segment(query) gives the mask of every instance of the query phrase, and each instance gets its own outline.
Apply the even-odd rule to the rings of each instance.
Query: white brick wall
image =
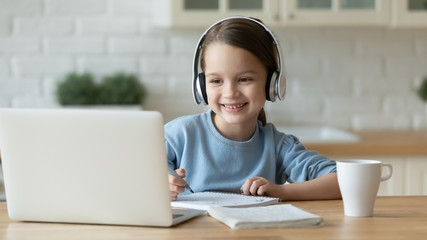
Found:
[[[8,16],[0,15],[0,36],[8,36],[10,34],[11,30],[11,18]]]
[[[88,56],[86,57],[82,57],[77,60],[77,71],[80,72],[87,72],[85,71],[91,72],[95,74],[101,75],[110,74],[118,71],[129,72],[134,72],[134,73],[139,71],[138,66],[138,58],[130,56],[123,57],[123,56],[119,57],[107,56],[100,56],[92,57]]]
[[[108,0],[44,0],[45,5],[45,10],[48,15],[59,16],[69,15],[72,16],[76,15],[80,16],[81,15],[95,15],[102,14],[107,12],[107,6]]]
[[[152,1],[156,1],[154,0],[113,0],[111,3],[111,7],[115,15],[146,15],[150,14],[151,11],[152,13],[151,5],[152,7]]]
[[[142,36],[144,37],[130,36],[125,37],[114,37],[109,40],[108,52],[115,54],[130,54],[134,55],[141,54],[146,54],[150,56],[154,56],[160,54],[166,54],[166,40],[164,37]]]
[[[54,17],[32,16],[31,17],[25,16],[14,17],[14,35],[23,36],[42,36],[47,35],[51,36],[62,35],[68,35],[72,34],[75,30],[75,22],[74,18],[70,17]]]
[[[78,33],[82,35],[102,35],[104,36],[112,34],[123,34],[132,35],[132,36],[137,34],[139,30],[139,21],[137,18],[121,17],[113,17],[115,18],[107,17],[87,17],[77,19]]]
[[[16,54],[25,54],[23,53],[32,54],[36,54],[41,52],[40,40],[38,38],[32,37],[4,37],[0,39],[0,44],[1,50],[0,50],[3,56],[7,55],[12,56]]]
[[[39,15],[42,13],[43,9],[43,0],[1,0],[0,3],[0,15],[3,16],[7,16],[28,15]]]
[[[27,80],[27,77],[32,77],[55,76],[59,76],[63,74],[74,70],[74,66],[73,59],[69,57],[64,56],[58,57],[51,57],[39,55],[33,56],[34,55],[26,56],[22,55],[20,56],[12,57],[11,62],[12,75],[19,80]]]
[[[160,29],[151,24],[153,0],[0,0],[0,107],[57,107],[54,94],[56,83],[69,71],[83,72],[90,71],[99,79],[106,74],[121,71],[136,73],[146,85],[150,93],[145,109],[160,110],[165,116],[166,121],[185,114],[192,114],[207,110],[205,106],[196,106],[193,102],[191,90],[192,64],[193,51],[203,29]],[[267,103],[266,108],[269,120],[277,123],[290,124],[328,125],[352,129],[427,129],[427,104],[421,102],[413,91],[423,76],[427,76],[427,29],[393,29],[357,27],[349,28],[301,28],[273,29],[280,41],[282,47],[288,86],[287,96],[285,102]]]
[[[40,85],[40,81],[39,80],[31,79],[25,80],[9,79],[5,79],[7,80],[0,81],[0,93],[1,99],[2,99],[6,102],[10,102],[14,100],[14,99],[18,97],[29,96],[40,96],[40,92],[41,90]]]
[[[56,54],[69,55],[83,54],[85,55],[102,54],[106,52],[105,39],[101,37],[73,37],[67,36],[69,37],[55,37],[45,38],[43,42],[44,52],[50,55],[58,55]]]
[[[0,79],[9,77],[10,75],[10,64],[8,60],[9,59],[4,58],[0,58]]]

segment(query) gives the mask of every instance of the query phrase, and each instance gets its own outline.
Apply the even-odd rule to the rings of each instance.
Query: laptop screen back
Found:
[[[9,215],[13,220],[61,222],[164,226],[168,226],[172,224],[167,169],[162,115],[158,112],[136,111],[67,110],[52,110],[2,109],[0,113],[0,149],[5,181],[5,186]]]

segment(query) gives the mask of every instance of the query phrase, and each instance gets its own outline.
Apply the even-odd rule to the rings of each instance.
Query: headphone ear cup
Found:
[[[194,78],[193,83],[193,93],[194,99],[197,105],[198,104],[203,103],[204,105],[208,104],[206,102],[206,96],[205,81],[205,77],[203,73],[200,73]]]
[[[281,83],[280,74],[278,71],[271,71],[268,75],[266,89],[266,96],[267,100],[274,102],[275,102],[278,97],[281,100],[285,99],[284,98],[284,93],[281,93],[285,90],[286,86],[286,82],[282,82]],[[284,86],[282,86],[283,84],[284,83]]]
[[[278,88],[277,93],[278,91],[278,96],[279,100],[284,100],[286,92],[286,87],[287,89],[286,82],[286,77],[282,76],[279,80],[278,78],[279,83],[277,84]]]
[[[272,71],[269,71],[267,76],[266,81],[265,90],[266,100],[271,101],[270,94],[270,86]]]
[[[267,76],[266,86],[265,88],[266,100],[274,102],[276,97],[275,96],[275,87],[276,76],[275,71],[270,71]]]
[[[201,97],[201,99],[204,105],[206,105],[208,104],[208,100],[206,90],[206,83],[205,74],[203,73],[199,73],[198,76],[198,80],[199,86],[198,84],[199,89],[199,93]]]
[[[192,88],[193,92],[193,96],[196,103],[197,104],[199,105],[202,101],[202,97],[200,87],[198,74],[193,80],[193,86]]]

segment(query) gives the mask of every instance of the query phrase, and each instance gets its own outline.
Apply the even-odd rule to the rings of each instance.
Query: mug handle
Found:
[[[384,181],[390,179],[392,175],[393,169],[393,168],[391,164],[382,164],[382,167],[388,168],[388,174],[386,176],[382,176],[381,179],[381,181]]]

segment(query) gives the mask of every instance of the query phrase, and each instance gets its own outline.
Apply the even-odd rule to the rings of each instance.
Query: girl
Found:
[[[176,200],[178,194],[186,191],[187,183],[195,192],[210,191],[241,192],[248,195],[261,195],[277,197],[283,200],[332,199],[341,198],[337,181],[335,163],[316,152],[306,150],[296,137],[278,132],[272,123],[266,123],[263,107],[267,99],[273,101],[277,98],[283,98],[280,88],[281,59],[276,40],[272,34],[259,20],[242,17],[234,17],[222,20],[210,27],[200,40],[196,50],[194,65],[196,80],[193,84],[196,103],[203,102],[209,106],[210,110],[202,114],[178,118],[165,125],[165,133],[168,163],[170,169],[174,169],[181,178],[169,174],[170,194],[172,200]],[[202,73],[198,73],[199,57]],[[293,184],[283,184],[287,181]]]

